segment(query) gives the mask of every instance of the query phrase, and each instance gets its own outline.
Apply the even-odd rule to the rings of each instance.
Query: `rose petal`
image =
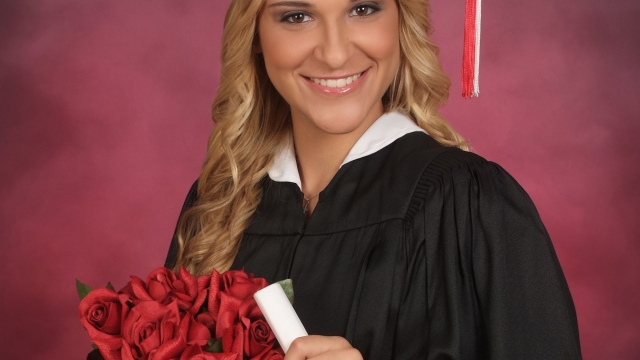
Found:
[[[141,279],[135,276],[131,276],[132,279],[130,283],[133,294],[135,298],[141,301],[153,301],[154,299],[149,295],[147,291],[145,282]]]
[[[147,277],[147,290],[151,297],[155,300],[159,302],[163,302],[167,295],[174,290],[173,284],[177,281],[175,274],[170,270],[164,267],[160,267],[150,273]]]
[[[91,291],[79,304],[78,309],[81,324],[85,327],[93,343],[104,353],[121,349],[122,344],[120,330],[113,324],[118,324],[128,313],[129,307],[122,303],[120,298],[115,291],[105,288],[99,288]],[[100,319],[97,321],[95,312],[99,307],[101,310]]]
[[[258,357],[251,358],[251,360],[283,360],[284,356],[284,354],[281,349],[277,349],[279,350],[271,350],[265,353]]]
[[[220,291],[220,273],[217,272],[217,270],[213,269],[210,279],[209,289],[208,296],[208,303],[207,307],[209,311],[216,319],[219,311],[220,301],[219,293]]]
[[[122,347],[121,356],[122,354],[122,360],[136,360],[133,355],[132,349],[131,348],[129,344],[125,342]]]
[[[149,354],[148,360],[171,360],[179,357],[186,348],[187,347],[186,342],[183,336],[179,336],[178,338],[171,339],[163,344],[157,349],[152,353]]]
[[[148,293],[155,301],[161,302],[164,300],[171,290],[172,289],[166,285],[168,284],[153,280],[148,281]]]
[[[221,290],[239,299],[243,300],[254,294],[258,290],[262,288],[262,282],[258,281],[254,282],[252,276],[251,277],[243,271],[227,271],[222,274],[223,289]]]
[[[204,325],[190,318],[189,322],[189,326],[186,339],[188,345],[196,345],[205,346],[211,338],[211,334],[208,328]],[[186,315],[185,318],[189,319]]]
[[[239,354],[239,359],[243,359],[243,335],[242,326],[239,322],[237,325],[232,328],[226,328],[222,337],[222,347],[225,352],[229,352]]]
[[[238,318],[238,310],[242,301],[234,297],[229,296],[224,293],[220,293],[221,299],[219,312],[216,321],[216,338],[220,338],[222,336],[224,329],[232,329]]]
[[[180,360],[242,360],[237,354],[229,353],[213,353],[204,351],[198,346],[191,346],[184,352],[180,358]]]
[[[122,304],[118,303],[110,303],[107,307],[107,313],[108,313],[102,326],[102,331],[108,334],[119,335],[121,330],[121,318]],[[113,314],[115,316],[109,316],[109,314]]]
[[[207,313],[202,313],[197,315],[195,319],[196,321],[206,327],[210,332],[210,337],[212,337],[215,332],[216,326],[216,322],[212,315],[210,313],[206,312]]]
[[[134,358],[142,358],[148,355],[155,354],[160,350],[160,355],[167,353],[172,354],[176,353],[173,349],[180,346],[172,343],[181,339],[182,337],[183,349],[186,348],[185,336],[180,334],[179,328],[180,320],[180,314],[177,305],[173,303],[166,306],[154,301],[143,301],[133,307],[123,323],[123,338],[129,346],[128,350]],[[179,353],[175,357],[179,357]]]
[[[188,294],[194,298],[198,295],[198,283],[196,278],[191,274],[182,266],[179,271],[178,278],[183,289],[184,293]],[[175,287],[177,290],[177,283]]]

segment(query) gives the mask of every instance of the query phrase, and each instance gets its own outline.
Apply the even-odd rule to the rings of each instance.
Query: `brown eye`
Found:
[[[304,15],[302,14],[296,14],[292,16],[291,19],[293,22],[300,23],[304,21]]]
[[[354,9],[356,14],[356,15],[361,16],[366,16],[369,9],[369,7],[365,6],[358,6]]]
[[[374,8],[374,6],[366,4],[362,4],[354,7],[351,11],[350,16],[364,17],[370,15],[375,12],[379,10],[378,8]]]
[[[304,23],[310,20],[310,18],[307,14],[301,13],[294,13],[284,17],[283,21],[285,21],[291,23],[299,24]]]

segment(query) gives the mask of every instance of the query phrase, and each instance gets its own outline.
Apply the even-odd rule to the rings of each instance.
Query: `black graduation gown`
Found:
[[[313,214],[306,224],[301,207],[303,195],[296,184],[265,179],[263,198],[245,235],[231,269],[241,269],[272,282],[288,278],[293,280],[295,295],[294,307],[309,334],[343,336],[368,359],[581,359],[576,314],[569,290],[549,237],[528,195],[501,167],[469,152],[443,147],[426,134],[416,132],[405,135],[376,153],[345,164],[321,193]],[[173,242],[166,265],[171,266],[175,260],[175,246]],[[195,187],[191,188],[185,207],[195,201]]]

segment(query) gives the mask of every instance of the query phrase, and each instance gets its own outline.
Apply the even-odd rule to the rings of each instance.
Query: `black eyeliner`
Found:
[[[285,13],[278,17],[280,18],[279,21],[282,22],[288,22],[294,24],[296,23],[288,21],[288,19],[295,15],[299,15],[298,14],[311,17],[309,16],[311,15],[303,11],[296,10],[294,11],[290,11]]]
[[[381,9],[381,7],[379,3],[375,2],[362,2],[364,3],[359,3],[352,8],[355,8],[359,6],[368,6],[374,9],[379,10]]]
[[[364,3],[359,3],[355,5],[351,8],[351,12],[352,11],[359,7],[364,6],[371,8],[373,11],[372,13],[365,16],[370,16],[377,12],[382,10],[382,8],[380,4],[376,2],[362,2]]]

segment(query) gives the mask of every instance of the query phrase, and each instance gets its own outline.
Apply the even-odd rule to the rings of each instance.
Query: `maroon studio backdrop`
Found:
[[[0,2],[0,322],[0,359],[82,359],[92,346],[77,317],[76,277],[94,286],[124,285],[130,274],[142,276],[163,263],[183,198],[198,173],[212,125],[209,112],[219,78],[219,50],[223,18],[229,0],[139,1],[7,0]],[[484,1],[480,99],[461,100],[459,86],[464,0],[433,0],[434,37],[441,46],[441,59],[453,82],[450,101],[443,111],[452,124],[471,141],[476,152],[502,165],[520,182],[534,200],[551,235],[576,303],[585,359],[640,359],[640,244],[640,151],[637,140],[640,133],[640,4],[637,0],[531,1]]]

